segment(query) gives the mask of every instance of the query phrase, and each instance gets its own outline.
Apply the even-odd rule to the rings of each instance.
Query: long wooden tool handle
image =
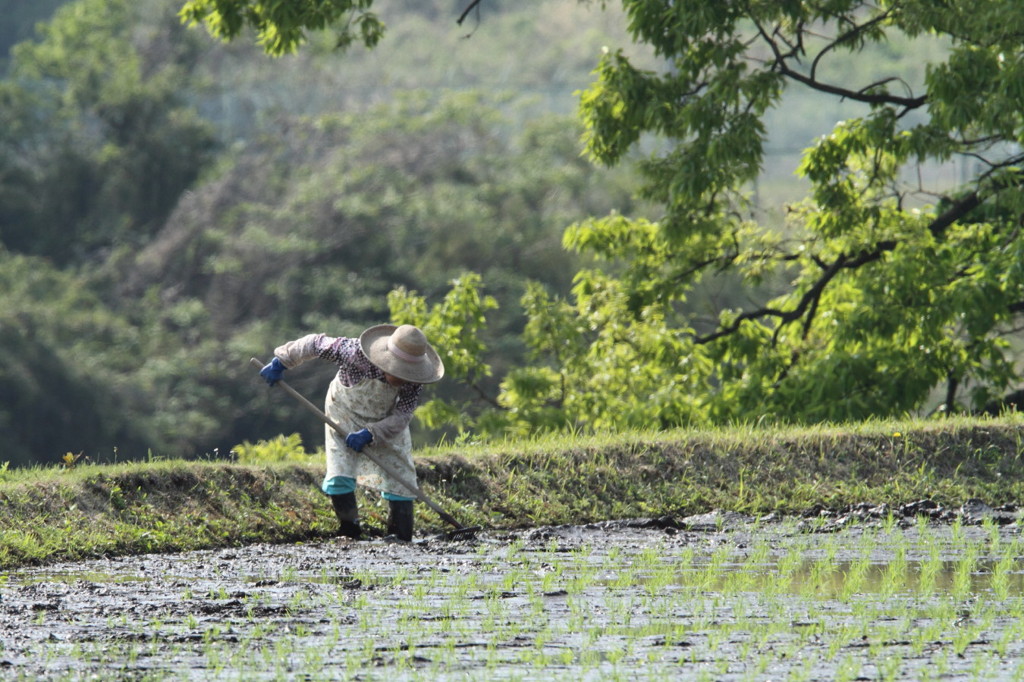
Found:
[[[438,514],[443,520],[459,529],[465,528],[458,521],[425,495],[419,487],[406,481],[403,476],[381,461],[371,453],[365,450],[358,454],[368,458],[404,487],[414,492],[415,496]],[[274,384],[279,386],[322,421],[333,429],[344,439],[348,434],[326,414],[282,379],[280,379]],[[266,365],[256,358],[251,358],[250,364],[261,369]]]

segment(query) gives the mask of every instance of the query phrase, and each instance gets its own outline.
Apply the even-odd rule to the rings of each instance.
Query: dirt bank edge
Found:
[[[640,517],[683,516],[724,509],[754,514],[791,514],[813,509],[839,509],[864,502],[895,507],[917,500],[930,500],[947,508],[977,498],[993,506],[1016,505],[1024,494],[1024,423],[1016,415],[1002,418],[801,429],[740,429],[601,436],[432,450],[416,460],[420,480],[427,494],[465,525],[512,528]],[[42,469],[0,481],[0,568],[88,557],[235,546],[256,542],[297,542],[331,536],[336,526],[329,504],[318,488],[323,473],[319,460],[311,457],[308,464],[241,465],[236,463],[180,460]],[[381,527],[387,510],[378,496],[361,491],[361,509],[367,526]],[[417,504],[417,526],[422,533],[448,530],[435,513]]]

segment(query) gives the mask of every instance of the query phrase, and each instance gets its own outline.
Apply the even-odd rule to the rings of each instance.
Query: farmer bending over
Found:
[[[326,426],[326,475],[321,489],[330,497],[340,524],[340,534],[357,540],[361,533],[355,491],[357,483],[380,491],[389,502],[388,533],[406,542],[412,539],[414,492],[395,480],[368,458],[356,453],[369,452],[409,483],[416,485],[409,424],[419,401],[422,385],[439,381],[444,373],[443,363],[420,329],[414,326],[377,325],[365,330],[358,339],[311,334],[277,347],[274,359],[259,372],[272,387],[285,371],[315,357],[334,362],[340,367],[328,390],[325,413],[348,434],[344,439],[331,426]]]

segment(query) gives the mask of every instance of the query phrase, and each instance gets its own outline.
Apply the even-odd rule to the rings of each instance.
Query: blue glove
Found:
[[[373,440],[373,435],[365,428],[359,431],[350,433],[346,436],[346,445],[357,452],[361,452],[363,448]]]
[[[276,356],[273,360],[261,369],[260,374],[268,384],[268,385],[273,386],[278,380],[282,379],[282,375],[286,368]]]

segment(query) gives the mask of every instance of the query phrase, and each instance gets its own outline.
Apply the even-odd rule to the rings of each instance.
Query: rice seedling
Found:
[[[275,584],[256,591],[248,579],[241,599],[228,569],[219,582],[198,582],[172,590],[177,607],[133,626],[118,615],[106,619],[107,630],[125,635],[122,645],[81,649],[80,659],[109,660],[127,670],[148,663],[142,658],[171,656],[171,647],[158,645],[158,632],[179,638],[177,661],[199,660],[210,677],[287,679],[298,670],[323,670],[311,678],[498,679],[562,677],[728,679],[924,679],[941,677],[985,679],[1024,659],[1024,627],[1019,535],[998,526],[933,526],[916,519],[908,529],[885,519],[878,525],[825,535],[787,524],[745,530],[742,543],[727,531],[676,537],[639,534],[634,542],[610,543],[590,535],[572,546],[566,539],[479,545],[450,557],[412,549],[367,556],[348,570],[280,570]],[[59,643],[40,642],[38,661],[56,660]],[[45,628],[52,612],[44,609],[31,615]],[[200,612],[225,609],[219,623]]]

